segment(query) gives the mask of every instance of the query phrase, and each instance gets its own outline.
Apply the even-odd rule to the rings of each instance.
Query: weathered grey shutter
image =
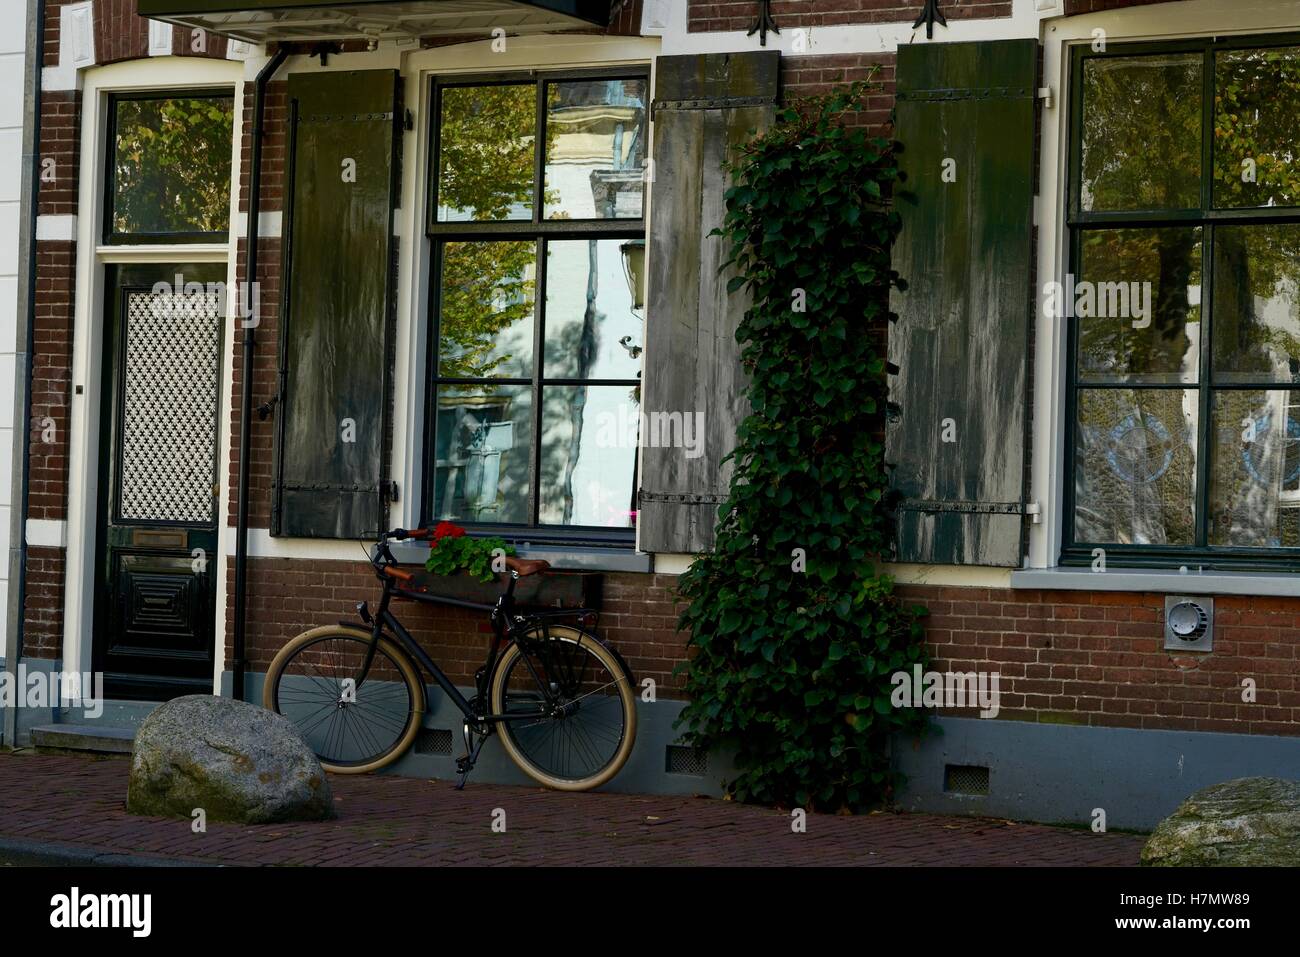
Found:
[[[289,77],[291,156],[281,348],[273,534],[331,538],[356,537],[374,533],[383,520],[385,500],[391,299],[392,222],[398,121],[397,73],[381,71],[294,74]]]
[[[748,411],[735,331],[747,305],[743,295],[726,293],[728,274],[717,271],[728,250],[722,238],[707,235],[724,221],[724,193],[730,183],[721,163],[736,154],[733,149],[772,122],[778,90],[778,51],[657,57],[655,72],[653,180],[649,230],[647,331],[643,397],[648,435],[643,437],[638,526],[638,546],[645,551],[691,553],[712,548],[718,507],[725,499],[732,468],[721,461],[734,448],[737,427]],[[675,424],[688,422],[699,431],[688,434],[701,445],[692,450],[666,444]]]
[[[904,226],[894,249],[894,265],[909,287],[890,299],[898,320],[889,333],[889,358],[899,371],[891,380],[891,401],[896,408],[887,425],[887,460],[895,465],[891,481],[900,495],[896,552],[899,561],[1014,566],[1021,564],[1028,338],[1033,308],[1033,189],[1037,46],[1033,39],[971,43],[917,44],[899,48],[895,135],[901,144],[900,169],[907,175],[895,198]]]

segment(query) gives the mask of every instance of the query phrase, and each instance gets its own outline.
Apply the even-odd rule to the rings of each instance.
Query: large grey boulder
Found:
[[[334,816],[332,792],[320,762],[291,723],[283,717],[252,704],[221,697],[195,695],[178,698],[161,705],[143,721],[136,736],[128,791],[127,810],[134,814],[191,817],[195,809],[203,808],[207,820],[264,823],[298,820],[323,820]]]
[[[1173,814],[1158,825],[1142,851],[1141,864],[1152,866],[1300,866],[1300,782],[1264,777],[1253,777],[1233,780],[1206,788],[1191,795]]]

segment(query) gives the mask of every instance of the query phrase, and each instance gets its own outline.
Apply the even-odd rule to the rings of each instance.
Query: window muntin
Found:
[[[436,123],[429,230],[434,246],[436,273],[431,296],[431,358],[429,455],[423,518],[485,526],[521,526],[530,536],[629,543],[635,522],[634,492],[640,407],[640,358],[644,335],[639,279],[644,259],[643,202],[647,163],[648,79],[644,73],[623,71],[594,75],[470,78],[435,84]]]
[[[231,93],[166,93],[114,95],[109,100],[108,166],[104,236],[110,243],[138,243],[224,241],[228,233],[231,189],[234,101]]]
[[[1300,44],[1294,38],[1118,45],[1101,54],[1084,47],[1074,51],[1070,228],[1072,289],[1064,290],[1070,311],[1070,428],[1065,563],[1093,562],[1096,548],[1137,563],[1231,567],[1283,560],[1300,565],[1300,546],[1300,391],[1300,300],[1300,131],[1284,119],[1300,107]]]

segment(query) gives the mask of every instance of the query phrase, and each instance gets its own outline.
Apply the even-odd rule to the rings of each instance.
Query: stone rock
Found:
[[[142,722],[135,740],[127,803],[130,814],[192,817],[194,809],[203,808],[207,820],[255,824],[297,820],[324,820],[334,816],[332,791],[318,759],[289,720],[255,705],[223,697],[199,695],[178,698],[162,704]]]
[[[1140,854],[1143,866],[1300,866],[1300,782],[1264,777],[1253,777],[1233,780],[1206,788],[1191,795],[1171,816],[1160,822]]]

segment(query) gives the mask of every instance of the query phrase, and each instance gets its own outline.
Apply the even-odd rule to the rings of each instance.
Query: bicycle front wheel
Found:
[[[513,718],[497,722],[497,728],[509,757],[528,775],[545,786],[563,791],[583,791],[607,783],[626,763],[635,741],[637,719],[632,678],[616,655],[591,634],[566,626],[552,626],[514,641],[502,655],[493,676],[490,692],[493,713]]]
[[[268,670],[263,693],[264,706],[292,722],[319,758],[325,771],[355,774],[377,770],[397,760],[409,748],[419,729],[425,709],[425,691],[417,668],[406,653],[387,639],[380,639],[368,671],[362,673],[372,637],[368,631],[344,626],[325,626],[300,634],[281,649]]]

